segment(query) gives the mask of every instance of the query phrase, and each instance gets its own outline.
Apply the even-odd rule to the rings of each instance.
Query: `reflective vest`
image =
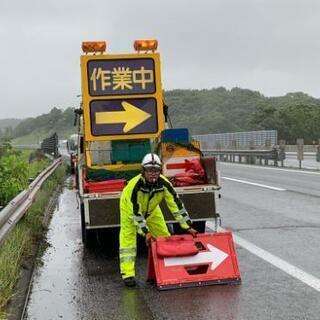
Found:
[[[159,205],[163,199],[166,201],[167,206],[172,214],[176,221],[178,221],[183,229],[188,229],[192,223],[190,218],[180,199],[169,180],[165,176],[160,175],[156,183],[152,185],[147,183],[141,173],[129,181],[128,185],[123,190],[120,201],[120,208],[123,215],[124,213],[132,215],[132,222],[136,225],[138,234],[145,235],[149,231],[146,220]]]

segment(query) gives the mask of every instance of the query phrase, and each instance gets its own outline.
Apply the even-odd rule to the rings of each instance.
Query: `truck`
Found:
[[[80,203],[80,208],[82,239],[85,246],[90,247],[100,238],[106,240],[111,248],[116,250],[120,225],[119,199],[127,181],[140,172],[140,163],[145,153],[154,152],[161,157],[163,165],[163,174],[169,178],[187,210],[195,228],[200,232],[205,232],[206,221],[213,220],[218,223],[219,217],[216,208],[216,200],[219,195],[219,184],[215,158],[202,156],[199,142],[192,139],[187,128],[168,128],[168,108],[164,103],[161,79],[160,55],[157,51],[158,40],[135,40],[134,45],[134,52],[126,54],[107,54],[107,42],[82,42],[81,69],[82,100],[76,113],[78,117],[78,127],[76,161],[76,181]],[[161,207],[170,231],[177,233],[182,231],[170,213],[164,202]]]
[[[71,174],[75,174],[76,163],[77,159],[77,154],[78,146],[77,148],[78,140],[78,134],[73,134],[69,136],[66,142],[67,149],[69,156],[70,160],[70,164],[69,165]]]

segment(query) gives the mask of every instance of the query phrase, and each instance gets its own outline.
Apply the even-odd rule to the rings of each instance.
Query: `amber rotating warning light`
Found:
[[[82,42],[82,49],[84,53],[92,53],[101,52],[101,53],[105,51],[107,46],[106,41],[85,41],[87,42]]]
[[[158,45],[158,41],[154,39],[150,40],[135,40],[134,43],[134,49],[137,51],[147,51],[151,50],[154,51],[157,49]]]

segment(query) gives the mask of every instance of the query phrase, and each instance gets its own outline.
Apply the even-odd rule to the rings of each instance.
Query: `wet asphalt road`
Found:
[[[145,255],[139,256],[137,270],[139,285],[136,289],[123,288],[118,269],[118,259],[108,257],[103,246],[90,251],[84,249],[81,243],[80,226],[76,197],[73,191],[65,188],[59,200],[59,204],[53,217],[48,235],[49,246],[45,253],[42,266],[37,269],[25,319],[198,319],[242,320],[253,319],[320,319],[320,292],[316,290],[239,246],[237,250],[243,284],[236,286],[226,285],[184,289],[160,292],[145,281],[147,259]],[[222,217],[223,227],[232,229],[235,234],[262,248],[319,279],[320,275],[320,175],[236,165],[221,163],[222,198],[217,205]],[[285,189],[280,191],[224,179],[224,177],[267,185]]]

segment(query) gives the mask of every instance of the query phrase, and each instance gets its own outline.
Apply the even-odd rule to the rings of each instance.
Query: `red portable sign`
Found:
[[[167,247],[171,245],[174,246],[179,243],[180,249],[177,247],[177,251],[181,251],[181,241],[185,240],[190,247],[190,235],[176,235],[169,238],[159,238],[152,242],[149,254],[148,271],[148,280],[155,280],[158,289],[163,290],[184,287],[200,286],[216,284],[237,283],[241,283],[240,273],[231,231],[224,232],[201,234],[194,238],[195,244],[199,251],[195,254],[191,255],[182,256],[178,254],[174,257],[170,248],[170,255],[164,256],[162,248],[164,243]]]

